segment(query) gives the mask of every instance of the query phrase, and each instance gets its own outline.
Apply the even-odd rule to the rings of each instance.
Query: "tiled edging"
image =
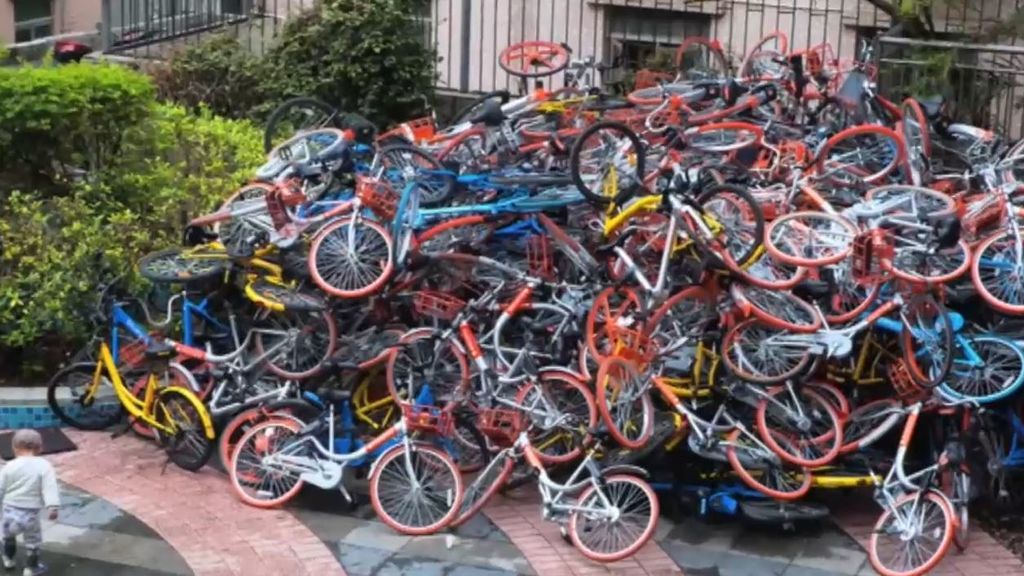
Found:
[[[0,387],[0,429],[63,427],[64,424],[49,407],[46,398],[46,387]],[[117,410],[117,403],[108,404],[110,410]],[[73,415],[75,409],[69,408]]]

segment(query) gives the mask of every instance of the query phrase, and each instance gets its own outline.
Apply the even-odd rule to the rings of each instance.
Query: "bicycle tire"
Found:
[[[971,269],[971,277],[977,292],[988,305],[996,311],[1004,314],[1017,316],[1024,315],[1024,296],[1009,301],[1011,297],[1024,295],[1024,275],[1019,275],[1015,271],[1018,266],[1014,261],[1018,259],[1024,260],[1024,255],[1016,254],[1016,242],[1011,230],[1000,234],[996,234],[981,242],[974,250]],[[1009,252],[1009,258],[1000,258],[999,255]]]
[[[160,438],[161,434],[160,430],[155,430],[158,442],[165,445],[170,460],[181,469],[192,472],[196,472],[205,466],[214,453],[216,446],[215,438],[212,430],[208,431],[204,428],[210,421],[210,416],[204,405],[192,394],[186,390],[175,386],[160,389],[152,411],[156,418],[166,418],[165,426],[178,430],[174,438]],[[189,409],[195,413],[187,416],[190,420],[184,428],[187,432],[182,431],[182,422],[177,420],[179,416],[186,416],[185,409]],[[184,443],[188,447],[193,447],[197,450],[191,456],[180,446]],[[173,404],[178,404],[178,409],[172,409]],[[183,433],[188,434],[187,439],[182,437]],[[202,429],[196,430],[197,425]]]
[[[300,96],[285,101],[276,108],[268,118],[264,131],[264,152],[269,154],[276,144],[273,142],[275,134],[274,130],[290,111],[305,108],[311,110],[328,120],[328,122],[303,127],[299,130],[315,127],[333,126],[339,110],[314,97]]]
[[[800,406],[800,416],[827,420],[826,425],[815,432],[823,432],[811,438],[804,436],[805,432],[798,423],[795,430],[800,436],[792,435],[792,428],[779,431],[769,422],[768,413],[774,403],[763,397],[757,406],[755,422],[758,432],[763,442],[777,455],[785,461],[793,465],[811,468],[821,467],[829,464],[838,456],[842,445],[842,427],[839,417],[827,399],[809,387],[801,387],[796,393],[803,396],[817,406]],[[801,453],[795,454],[786,449],[794,445],[786,446],[778,441],[779,437],[791,438]],[[779,393],[786,394],[786,387],[777,387],[767,392],[770,397]],[[821,448],[809,448],[810,444]],[[815,453],[804,452],[816,449]]]
[[[995,373],[987,366],[973,366],[969,359],[962,362],[955,358],[950,373],[940,386],[940,390],[944,396],[960,401],[967,400],[983,405],[999,402],[1015,395],[1024,383],[1024,351],[1011,340],[991,335],[980,334],[963,337],[971,345],[975,354],[982,356],[982,360],[987,365],[989,359],[978,351],[979,345],[989,348],[1002,349],[1003,361],[998,363],[1002,367],[1013,365],[1016,375],[1011,377],[1007,374],[1002,375]],[[1001,379],[1002,385],[994,391],[990,388],[983,391],[976,387],[972,390],[968,390],[959,383],[978,369],[983,377],[991,378],[997,382]]]
[[[69,365],[56,373],[50,380],[47,386],[47,402],[50,408],[59,419],[67,425],[80,430],[91,431],[103,430],[117,423],[125,414],[123,406],[115,395],[111,396],[113,401],[109,403],[110,407],[106,412],[100,411],[95,414],[95,420],[84,420],[79,416],[75,415],[62,401],[63,394],[57,391],[70,378],[80,379],[84,382],[91,383],[97,368],[97,363],[78,363]],[[107,384],[111,387],[111,393],[115,392],[111,384]]]
[[[393,162],[397,159],[408,161],[414,156],[421,164],[420,169],[427,171],[409,174],[410,167],[407,165],[400,170],[401,174],[398,180],[387,178],[395,192],[402,196],[404,187],[414,180],[421,191],[419,201],[424,206],[433,206],[443,203],[449,199],[455,188],[456,180],[445,172],[440,160],[424,150],[413,145],[405,144],[392,144],[379,149],[373,163],[373,168],[377,170],[388,170],[382,163],[389,160]]]
[[[615,394],[621,392],[626,378],[640,380],[640,372],[632,362],[618,356],[609,356],[601,362],[596,379],[597,394],[596,399],[598,410],[612,438],[622,446],[631,449],[639,449],[650,439],[654,431],[654,405],[647,391],[635,399],[640,401],[639,409],[641,421],[639,430],[634,434],[623,429],[616,420],[610,402]]]
[[[947,310],[943,304],[929,294],[915,295],[904,309],[910,308],[914,312],[928,313],[931,308],[937,322],[939,335],[936,337],[932,335],[933,327],[926,326],[932,322],[925,318],[925,324],[920,326],[916,333],[924,334],[923,338],[915,338],[913,326],[902,325],[901,338],[903,356],[910,374],[917,384],[929,390],[941,384],[947,376],[952,366],[954,351],[953,326]],[[925,369],[919,362],[920,352],[916,348],[915,343],[923,342],[926,348],[932,348],[927,354],[935,357],[934,351],[943,353],[938,363]]]
[[[511,474],[516,463],[514,459],[504,453],[493,459],[465,489],[460,509],[458,514],[451,524],[451,528],[457,528],[476,515],[504,486]]]
[[[138,266],[141,275],[152,282],[157,283],[188,284],[212,279],[225,274],[228,268],[227,257],[226,253],[219,251],[211,251],[208,258],[201,257],[199,252],[195,249],[189,250],[196,253],[197,257],[186,256],[181,248],[171,248],[147,254],[141,259]]]
[[[590,203],[599,207],[607,206],[613,198],[594,191],[588,186],[583,177],[581,170],[581,156],[584,144],[590,138],[602,130],[607,130],[617,131],[624,139],[628,141],[633,151],[632,170],[637,177],[636,185],[641,185],[645,171],[645,149],[639,137],[629,127],[622,123],[610,121],[602,121],[592,125],[582,132],[574,144],[570,152],[570,174],[577,188]],[[614,190],[616,194],[621,190]],[[616,178],[621,179],[621,174]],[[627,159],[627,163],[631,162]]]
[[[315,329],[307,325],[301,328],[299,338],[289,348],[284,351],[291,360],[279,361],[280,355],[268,357],[265,361],[266,367],[281,378],[295,380],[304,380],[319,374],[325,363],[333,354],[337,343],[337,329],[334,317],[329,311],[289,311],[281,312],[261,311],[257,321],[273,323],[277,321],[287,322],[289,326],[302,325],[305,318],[316,320]],[[271,336],[258,330],[254,343],[257,355],[261,356],[268,350],[273,349],[275,345],[264,341]],[[298,364],[300,360],[297,355],[300,350],[316,350],[315,346],[322,350],[313,363]],[[314,346],[314,340],[320,340]]]
[[[465,474],[474,472],[486,466],[491,461],[491,454],[487,439],[476,425],[476,415],[470,410],[457,410],[454,415],[455,426],[452,433],[455,445],[460,447],[452,457],[461,473]],[[450,446],[446,445],[447,450],[451,450]]]
[[[529,381],[520,387],[516,395],[516,405],[525,406],[531,390],[538,387],[561,386],[574,393],[580,395],[576,403],[570,403],[578,414],[584,416],[585,422],[574,421],[564,426],[570,429],[567,450],[561,453],[553,454],[544,449],[548,446],[543,441],[549,430],[542,429],[541,422],[526,426],[531,445],[543,464],[554,465],[566,463],[578,459],[589,439],[588,430],[594,429],[598,422],[598,409],[594,398],[588,387],[574,377],[561,373],[552,371],[544,374],[536,381]],[[528,409],[523,416],[525,420],[530,421],[530,412]],[[562,395],[556,393],[551,401],[556,402]],[[566,434],[565,429],[560,432]],[[564,407],[558,407],[559,411]]]
[[[854,409],[845,420],[843,434],[843,444],[840,450],[840,455],[846,455],[866,448],[895,428],[903,417],[901,402],[893,398],[885,398],[866,403]]]
[[[793,266],[812,268],[818,268],[835,264],[847,258],[853,249],[853,240],[858,232],[853,223],[837,215],[818,212],[801,211],[791,213],[776,219],[769,225],[765,240],[765,247],[771,256],[780,262]],[[815,237],[820,236],[821,232],[817,232],[814,226],[799,220],[818,221],[818,227],[827,226],[823,232],[842,241],[827,245],[817,242],[807,234],[813,233]],[[807,248],[813,245],[826,248],[824,252],[813,256],[807,255]],[[793,233],[804,229],[803,246],[798,246],[801,240],[800,235]],[[790,230],[787,226],[795,226],[797,230]]]
[[[314,282],[323,290],[329,294],[341,298],[362,298],[378,292],[390,278],[394,271],[394,245],[389,233],[379,224],[362,218],[357,215],[333,222],[323,227],[314,238],[308,257],[309,271]],[[345,278],[337,273],[327,274],[332,268],[328,259],[331,252],[363,257],[369,250],[361,238],[368,232],[370,240],[370,248],[379,253],[383,247],[383,253],[375,254],[376,260],[366,265],[374,268],[368,272],[368,278],[356,278],[358,285],[347,285],[340,287],[332,283]],[[341,250],[349,233],[354,238],[360,236],[359,245]],[[356,232],[356,227],[361,228],[360,232]]]
[[[659,502],[656,494],[649,484],[634,476],[622,474],[615,474],[609,476],[599,483],[591,483],[578,497],[577,506],[581,508],[596,508],[598,502],[605,502],[604,497],[598,494],[595,503],[588,505],[588,502],[599,488],[611,502],[613,493],[622,493],[623,489],[615,490],[616,484],[629,484],[640,490],[646,501],[646,505],[637,498],[630,498],[622,502],[617,502],[611,505],[617,510],[627,510],[627,504],[640,503],[639,512],[646,508],[648,518],[640,530],[632,531],[636,535],[632,542],[619,550],[600,551],[585,543],[581,535],[600,531],[580,527],[580,522],[589,520],[591,515],[575,511],[571,512],[568,528],[569,540],[587,558],[594,561],[606,563],[618,561],[633,555],[643,547],[654,535],[660,512]],[[621,538],[610,538],[618,543]],[[623,517],[632,513],[623,511]],[[611,524],[607,524],[606,529],[611,528]]]
[[[769,469],[761,471],[759,475],[754,474],[746,468],[743,462],[749,458],[738,453],[739,447],[738,441],[741,437],[743,432],[739,429],[735,429],[726,436],[726,457],[733,470],[744,484],[757,491],[777,500],[786,501],[793,501],[803,498],[810,489],[812,482],[812,475],[810,470],[804,467],[800,473],[801,481],[793,490],[784,491],[768,484],[764,480],[773,478],[772,474],[784,474],[777,465],[769,464]]]
[[[272,497],[264,497],[268,491],[257,489],[264,485],[263,481],[254,480],[255,474],[247,470],[251,466],[255,467],[266,453],[271,453],[271,442],[286,443],[298,436],[301,426],[293,420],[287,419],[272,418],[250,428],[238,442],[228,467],[229,477],[236,496],[247,505],[263,509],[279,507],[294,498],[305,484],[301,477],[291,472],[280,474],[275,473],[271,488],[284,487],[282,481],[294,479],[294,483]],[[246,450],[251,445],[255,455],[250,456]],[[248,488],[254,488],[255,495],[248,493]]]
[[[316,409],[310,404],[300,399],[288,399],[242,410],[233,416],[222,429],[218,437],[218,456],[221,464],[227,472],[236,446],[245,433],[254,426],[273,418],[293,417],[304,423],[311,419],[307,417],[303,418],[294,414],[301,414],[307,410],[312,411]]]
[[[870,536],[867,548],[870,564],[881,576],[921,576],[937,566],[946,555],[953,541],[953,513],[948,502],[945,497],[933,491],[929,490],[924,496],[925,501],[937,506],[943,517],[942,536],[938,539],[939,544],[934,553],[923,562],[912,568],[900,570],[888,568],[880,557],[879,547],[879,538],[883,535],[889,533],[883,527],[888,519],[895,515],[893,508],[886,508],[876,523]],[[893,506],[897,508],[913,502],[918,498],[918,493],[909,493],[898,499]],[[908,514],[903,514],[907,518],[912,517]]]
[[[837,168],[829,165],[829,154],[842,144],[848,144],[854,150],[863,152],[867,148],[863,143],[859,143],[852,139],[868,137],[872,135],[889,140],[886,146],[888,152],[893,157],[880,167],[866,170],[867,174],[860,179],[868,183],[876,183],[881,181],[906,162],[906,148],[899,133],[887,127],[879,125],[861,125],[848,128],[836,134],[827,140],[818,153],[815,163],[819,173],[825,174]],[[856,164],[845,165],[863,171],[864,167]],[[840,171],[846,170],[844,166],[839,166]]]
[[[751,342],[756,342],[759,353],[762,360],[775,359],[779,358],[777,350],[774,355],[771,349],[765,346],[770,334],[786,333],[786,332],[765,324],[759,318],[752,318],[739,323],[727,332],[723,340],[721,358],[730,372],[737,377],[752,383],[765,384],[775,384],[785,381],[805,372],[812,359],[810,353],[805,347],[799,361],[771,374],[767,374],[763,371],[756,371],[752,368],[746,368],[750,363],[747,358],[752,355],[746,353],[741,349],[736,349],[738,339],[748,330],[760,330],[768,334],[755,334],[747,339]]]
[[[496,90],[480,95],[458,110],[452,118],[450,122],[452,126],[468,122],[469,118],[476,109],[488,101],[497,98],[502,100],[502,104],[506,103],[509,99],[509,92],[506,90]]]
[[[721,261],[728,268],[740,273],[760,256],[765,237],[765,222],[764,215],[756,199],[743,187],[732,184],[716,184],[702,190],[695,199],[705,212],[709,212],[708,206],[717,197],[726,195],[738,198],[741,202],[729,199],[723,200],[728,204],[732,204],[744,219],[743,223],[735,222],[731,225],[724,226],[723,234],[715,238],[715,243],[721,245],[728,257],[724,259],[719,250],[709,247],[698,231],[691,230],[691,237],[708,255]],[[751,242],[749,247],[742,247],[740,252],[733,254],[728,244],[741,238],[741,231],[743,236],[748,236],[744,240]],[[716,221],[720,221],[722,214],[716,214]],[[724,235],[724,246],[719,240]],[[751,229],[749,219],[753,220]]]
[[[402,356],[410,350],[414,350],[418,361],[411,361],[417,367],[423,367],[425,354],[434,354],[431,349],[421,353],[419,348],[410,345],[419,342],[430,343],[436,333],[434,329],[427,328],[410,331],[402,336],[398,346],[394,348],[388,356],[386,367],[386,381],[389,393],[395,402],[407,402],[409,394],[407,387],[397,382],[402,376],[399,363]],[[443,343],[444,348],[455,364],[449,364],[447,379],[443,388],[438,389],[438,382],[433,374],[428,381],[436,388],[432,388],[432,395],[437,403],[443,406],[448,399],[456,396],[457,389],[466,389],[470,384],[470,370],[468,360],[460,345],[454,339]],[[437,360],[430,357],[430,362],[436,364]]]
[[[373,472],[369,481],[369,489],[371,502],[379,520],[401,534],[410,535],[427,535],[435,533],[449,525],[459,512],[463,493],[462,477],[455,464],[448,455],[434,447],[414,444],[407,447],[402,443],[390,449],[379,457],[373,466]],[[450,492],[444,495],[448,509],[441,515],[425,519],[417,514],[417,521],[428,521],[422,525],[413,525],[397,519],[387,509],[389,498],[382,496],[381,481],[389,467],[395,460],[405,456],[407,450],[420,457],[436,458],[437,462],[424,466],[423,469],[446,470],[451,480],[451,487],[440,486],[443,492]],[[421,486],[439,487],[437,482],[419,482]],[[402,496],[407,496],[411,490],[398,487]],[[402,462],[398,466],[405,467]]]

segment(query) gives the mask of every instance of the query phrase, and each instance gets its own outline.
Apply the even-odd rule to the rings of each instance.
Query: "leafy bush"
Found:
[[[205,108],[194,114],[181,106],[157,105],[151,88],[130,105],[144,112],[125,114],[108,108],[126,105],[122,97],[91,102],[97,118],[119,123],[117,129],[66,122],[65,138],[78,141],[92,137],[102,127],[118,142],[118,155],[106,155],[101,167],[80,181],[66,182],[61,194],[53,194],[50,188],[25,188],[5,194],[0,207],[0,237],[4,247],[0,259],[0,356],[6,369],[28,373],[49,361],[48,354],[68,347],[88,333],[88,318],[96,299],[95,287],[104,279],[96,255],[112,270],[127,273],[144,253],[180,242],[182,225],[187,218],[216,207],[230,191],[246,181],[263,159],[260,130],[250,123],[218,118]],[[35,144],[24,140],[28,130],[7,117],[3,126],[15,149]],[[40,117],[24,99],[33,97],[28,90],[16,93],[16,100],[4,101],[19,111],[26,123]],[[39,85],[38,93],[51,94],[54,88],[46,83],[58,75],[39,75],[28,69],[19,69]],[[150,86],[144,75],[124,70],[117,73],[128,83]],[[77,157],[77,152],[58,147],[52,158],[61,163]],[[102,84],[112,76],[108,68],[97,66],[97,82]],[[0,181],[7,180],[7,166],[0,170]],[[87,81],[82,89],[96,95]],[[74,66],[60,69],[82,73]]]
[[[436,55],[423,41],[423,32],[410,17],[419,3],[415,0],[325,0],[305,12],[289,19],[276,42],[262,59],[249,55],[236,40],[226,37],[215,38],[181,53],[172,59],[169,68],[156,74],[161,97],[191,107],[203,103],[220,115],[237,118],[244,117],[261,121],[281,102],[294,96],[315,96],[345,111],[361,113],[379,125],[402,121],[423,112],[424,98],[432,95]]]
[[[261,60],[244,48],[235,37],[218,35],[205,42],[191,47],[172,58],[169,66],[155,70],[153,75],[161,98],[173,101],[193,109],[204,106],[218,115],[230,118],[243,118],[249,116],[267,101],[266,88],[261,69]]]
[[[0,158],[0,172],[7,176],[2,180],[9,186],[26,185],[51,187],[66,184],[71,166],[98,171],[121,154],[121,139],[125,127],[139,125],[150,113],[153,102],[153,86],[146,77],[124,68],[111,65],[73,64],[59,67],[31,66],[0,68]]]

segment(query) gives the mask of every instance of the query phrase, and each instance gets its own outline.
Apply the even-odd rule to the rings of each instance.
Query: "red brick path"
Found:
[[[166,457],[155,447],[140,440],[128,437],[111,440],[107,433],[88,433],[65,429],[65,433],[80,447],[78,451],[56,455],[51,458],[61,480],[105,499],[149,525],[177,550],[197,576],[345,575],[344,571],[325,544],[287,511],[256,509],[243,504],[235,498],[224,475],[208,468],[196,475],[182,471],[172,464],[161,474]]]
[[[666,575],[677,575],[682,573],[678,566],[652,539],[633,557],[611,564],[602,564],[590,561],[562,538],[557,524],[542,520],[540,504],[537,497],[517,499],[499,498],[484,510],[485,515],[499,528],[503,531],[529,562],[537,575],[580,576],[593,576],[611,574],[627,576]]]
[[[1008,576],[1024,574],[1024,563],[990,536],[975,525],[971,530],[969,546],[962,554],[953,545],[946,557],[928,576]],[[881,513],[880,508],[871,510],[846,511],[835,518],[837,524],[860,544],[866,551],[875,522]]]

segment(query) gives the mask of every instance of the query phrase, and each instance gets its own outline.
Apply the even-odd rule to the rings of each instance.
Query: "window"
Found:
[[[432,15],[434,0],[419,0],[415,8],[411,18],[416,34],[420,36],[425,46],[433,49],[433,22]]]
[[[607,18],[606,23],[611,56],[626,70],[645,68],[659,69],[672,66],[676,49],[685,38],[696,36],[708,36],[710,28],[710,15],[666,10],[615,7],[611,7],[606,10]]]
[[[50,36],[52,35],[52,7],[51,0],[14,0],[15,42],[26,42]]]

